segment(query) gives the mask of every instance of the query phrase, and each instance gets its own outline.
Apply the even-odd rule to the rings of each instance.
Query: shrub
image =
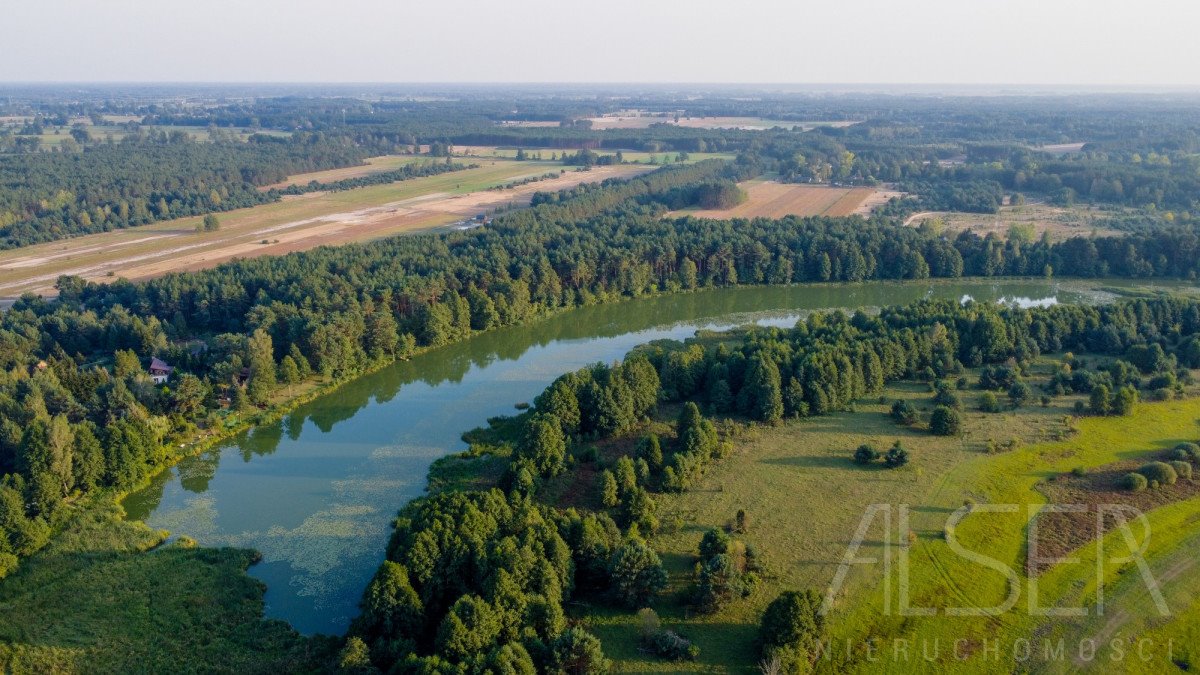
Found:
[[[897,400],[892,404],[890,415],[896,423],[906,426],[910,426],[916,424],[919,420],[919,416],[918,412],[912,405],[905,401],[901,400]]]
[[[1176,454],[1181,456],[1176,458],[1186,461],[1200,462],[1200,445],[1193,443],[1181,443],[1174,448]]]
[[[1178,475],[1176,471],[1171,465],[1164,462],[1151,462],[1138,469],[1137,472],[1153,483],[1156,482],[1162,486],[1174,484],[1178,480]]]
[[[1190,480],[1193,476],[1193,469],[1191,463],[1184,461],[1173,461],[1169,464],[1176,472],[1180,478]]]
[[[714,528],[707,531],[703,536],[699,546],[699,553],[701,557],[708,558],[718,555],[727,553],[729,549],[731,540],[729,536],[719,529]]]
[[[1018,407],[1024,404],[1032,395],[1032,390],[1025,382],[1017,381],[1008,389],[1008,395],[1014,407]]]
[[[661,623],[657,614],[652,608],[643,608],[637,612],[639,624],[639,633],[643,642],[649,644],[657,635],[661,629]]]
[[[957,408],[961,407],[961,402],[956,392],[948,382],[940,381],[935,386],[935,394],[932,399],[933,403],[953,408]]]
[[[1079,466],[1081,467],[1076,467],[1072,470],[1072,474],[1076,477],[1083,477],[1087,475],[1087,471],[1085,467]]]
[[[1135,472],[1131,472],[1123,477],[1120,482],[1120,486],[1124,489],[1133,492],[1139,492],[1145,490],[1149,484],[1146,477],[1139,473]]]
[[[958,435],[961,431],[961,426],[962,422],[960,413],[952,408],[942,406],[938,406],[932,413],[930,419],[930,431],[936,435],[947,436]]]
[[[700,655],[700,649],[689,640],[671,630],[662,630],[655,635],[652,645],[657,655],[663,658],[675,661],[694,660]]]
[[[739,509],[736,514],[735,518],[734,529],[736,532],[744,534],[744,533],[748,532],[749,526],[749,517],[744,509]]]
[[[856,450],[853,457],[853,463],[861,465],[866,465],[872,463],[880,457],[880,453],[867,443],[859,446]]]
[[[898,468],[907,464],[909,460],[909,453],[898,440],[888,451],[885,457],[885,463],[888,468]]]
[[[1001,406],[995,394],[989,391],[982,394],[979,399],[979,408],[982,412],[989,413],[997,413],[1001,411]]]

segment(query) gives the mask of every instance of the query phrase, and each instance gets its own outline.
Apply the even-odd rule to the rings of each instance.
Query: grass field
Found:
[[[422,162],[437,161],[437,158],[417,155],[386,155],[366,159],[363,165],[305,173],[290,176],[284,181],[261,187],[260,190],[265,191],[275,188],[284,188],[294,185],[305,185],[313,181],[327,183],[370,175],[393,170],[411,164],[418,164]]]
[[[867,215],[872,208],[883,203],[899,193],[866,187],[834,187],[818,185],[779,183],[772,181],[749,181],[740,185],[747,193],[746,202],[728,209],[678,211],[671,215],[691,215],[696,217],[721,219],[762,217],[777,218],[788,215],[807,216],[832,216]]]
[[[630,176],[650,169],[645,166],[598,167],[582,173],[548,162],[520,162],[498,159],[478,162],[477,168],[392,183],[330,193],[310,193],[270,204],[219,214],[221,226],[218,232],[196,233],[201,217],[185,218],[0,252],[0,297],[14,298],[25,292],[52,294],[56,277],[67,273],[99,282],[117,278],[144,279],[175,271],[203,269],[237,257],[280,254],[325,245],[368,240],[391,235],[436,229],[504,205],[524,205],[537,190],[555,190],[611,177]],[[527,177],[539,177],[551,171],[566,171],[560,178],[536,181],[513,189],[488,189]]]

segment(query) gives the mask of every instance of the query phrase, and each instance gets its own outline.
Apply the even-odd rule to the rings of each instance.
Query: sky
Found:
[[[0,82],[577,82],[991,84],[1122,86],[1200,86],[1200,54],[1194,36],[1200,21],[1200,2],[1193,0],[714,0],[105,0],[3,0],[0,35]]]

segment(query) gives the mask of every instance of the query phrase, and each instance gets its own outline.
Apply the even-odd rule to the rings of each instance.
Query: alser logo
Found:
[[[1100,548],[1094,562],[1095,602],[1089,607],[1043,606],[1039,603],[1038,574],[1021,575],[1009,564],[963,545],[956,534],[958,525],[969,515],[975,518],[987,518],[991,514],[1017,514],[1024,508],[1018,504],[995,504],[964,506],[950,515],[944,528],[946,543],[952,554],[966,560],[972,566],[998,573],[1007,579],[1007,596],[997,605],[934,607],[914,607],[911,598],[911,574],[913,563],[910,548],[902,538],[909,530],[910,511],[908,505],[873,504],[867,507],[826,593],[821,612],[830,612],[853,566],[882,566],[884,616],[896,612],[902,616],[995,616],[1014,610],[1021,598],[1023,584],[1027,610],[1031,615],[1068,617],[1104,614],[1106,569],[1131,565],[1137,569],[1160,616],[1170,616],[1169,608],[1145,558],[1151,534],[1149,521],[1142,512],[1128,505],[1103,504],[1096,507],[1095,532]],[[1069,504],[1030,504],[1024,506],[1030,518],[1027,534],[1027,561],[1031,570],[1043,565],[1080,564],[1079,557],[1043,557],[1038,550],[1038,513],[1061,512],[1086,512],[1093,507]],[[882,529],[882,553],[879,557],[861,554],[866,539],[877,521]],[[1118,549],[1106,551],[1106,524],[1114,524],[1122,544]],[[961,579],[960,588],[970,588],[970,579]],[[1140,537],[1135,534],[1135,522],[1141,531]],[[892,528],[893,514],[896,518],[896,529]],[[897,588],[893,595],[893,577]]]

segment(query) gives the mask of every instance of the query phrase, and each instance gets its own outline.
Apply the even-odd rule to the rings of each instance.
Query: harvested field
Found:
[[[823,215],[830,216],[866,215],[872,207],[883,203],[898,193],[863,187],[854,188],[799,184],[786,184],[768,181],[741,184],[748,194],[746,202],[729,209],[702,210],[678,212],[679,215],[691,215],[696,217],[721,219],[762,217],[777,218],[788,215],[809,216]]]
[[[1078,153],[1082,151],[1085,143],[1081,142],[1076,143],[1052,144],[1035,147],[1034,149],[1044,152],[1057,155]]]
[[[314,181],[325,183],[360,177],[396,169],[408,164],[418,163],[422,161],[436,161],[436,158],[413,155],[387,155],[366,159],[363,165],[354,166],[300,174],[290,176],[284,181],[261,187],[260,190],[265,191],[275,188],[281,189],[294,185],[304,185]]]
[[[445,227],[500,206],[526,204],[538,190],[555,190],[614,177],[627,177],[650,170],[645,166],[596,167],[589,171],[566,171],[557,178],[536,181],[511,189],[488,189],[524,178],[540,176],[563,167],[543,162],[516,162],[495,160],[473,169],[389,184],[331,193],[314,192],[266,205],[219,214],[221,225],[219,232],[195,232],[201,217],[186,218],[0,252],[0,295],[7,303],[26,292],[52,296],[59,275],[76,275],[92,281],[151,278],[173,272],[209,268],[233,258],[283,254],[324,245],[335,245]]]
[[[778,120],[756,117],[713,116],[707,117],[694,117],[680,116],[677,122],[673,114],[631,113],[619,115],[609,115],[591,118],[592,128],[597,130],[616,129],[638,129],[647,128],[654,124],[669,124],[689,128],[762,130],[777,127],[788,129],[798,127],[806,131],[820,126],[845,127],[857,123],[853,121],[812,121]]]

